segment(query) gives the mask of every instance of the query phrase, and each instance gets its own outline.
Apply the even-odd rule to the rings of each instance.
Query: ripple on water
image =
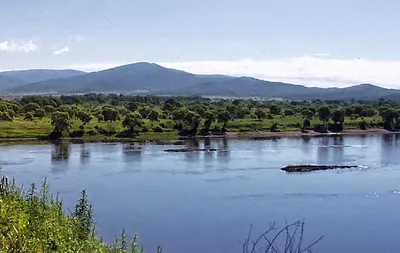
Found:
[[[32,158],[22,158],[18,160],[0,160],[0,166],[4,166],[17,165],[25,165],[33,162],[35,160]]]

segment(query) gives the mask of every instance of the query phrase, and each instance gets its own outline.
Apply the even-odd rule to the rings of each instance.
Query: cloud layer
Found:
[[[31,52],[38,50],[38,46],[31,41],[32,40],[26,41],[19,40],[17,41],[12,40],[13,41],[5,41],[0,43],[0,53],[1,51],[6,52],[22,52],[26,53]]]
[[[400,61],[392,61],[360,59],[339,59],[328,57],[324,54],[323,56],[305,56],[288,58],[264,60],[259,61],[248,59],[233,61],[201,61],[179,62],[158,62],[162,66],[186,71],[198,74],[220,74],[236,76],[250,76],[265,80],[286,82],[310,86],[323,87],[344,87],[364,83],[369,83],[391,88],[400,88]],[[67,67],[88,71],[96,71],[118,66],[128,63],[97,63],[73,65]]]
[[[59,50],[55,50],[53,53],[53,55],[60,55],[69,53],[70,51],[69,47],[65,47]]]

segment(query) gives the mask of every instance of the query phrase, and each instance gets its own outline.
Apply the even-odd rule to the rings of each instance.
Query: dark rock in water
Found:
[[[356,168],[359,166],[355,165],[289,165],[284,167],[280,170],[282,170],[286,172],[308,172],[321,170],[325,170],[344,169]]]
[[[183,148],[181,149],[167,149],[163,151],[168,152],[201,152],[199,151],[208,152],[223,151],[227,151],[224,149],[206,148],[203,149],[199,148]]]

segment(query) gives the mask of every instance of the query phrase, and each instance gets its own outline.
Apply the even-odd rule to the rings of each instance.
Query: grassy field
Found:
[[[231,132],[243,132],[270,131],[273,124],[278,123],[278,131],[283,132],[300,131],[302,124],[302,118],[298,116],[278,116],[273,119],[266,119],[260,120],[247,118],[243,119],[237,119],[229,121],[227,125],[227,130]],[[26,121],[21,117],[16,117],[12,122],[0,121],[0,138],[45,138],[52,132],[54,128],[51,124],[51,119],[47,117],[40,119],[36,119],[33,121]],[[98,140],[116,140],[116,134],[122,132],[124,128],[121,121],[109,122],[100,122],[94,119],[85,126],[85,132],[83,139],[95,141]],[[169,139],[178,138],[178,132],[173,129],[173,121],[164,119],[159,122],[155,123],[145,119],[145,125],[148,131],[140,133],[135,139],[139,141]],[[378,124],[382,119],[378,116],[373,117],[369,117],[353,119],[346,117],[344,123],[344,129],[348,130],[353,129],[359,129],[359,124],[363,120],[369,124]],[[153,127],[160,124],[168,126],[162,133],[152,131]],[[73,119],[73,126],[71,131],[80,131],[79,127],[82,123],[77,119]],[[316,118],[311,119],[311,126],[322,124],[322,122]],[[222,125],[217,122],[212,125],[221,127]],[[109,134],[97,130],[102,129],[111,133]]]

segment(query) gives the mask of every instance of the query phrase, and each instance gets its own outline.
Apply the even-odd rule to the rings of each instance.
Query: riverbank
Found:
[[[60,139],[78,143],[83,142],[154,142],[159,141],[184,140],[194,138],[211,138],[215,139],[219,138],[238,139],[259,139],[282,138],[316,137],[329,136],[351,136],[364,135],[387,134],[395,134],[400,132],[389,131],[382,129],[369,129],[367,130],[345,130],[341,132],[335,132],[321,133],[313,131],[302,132],[300,131],[276,132],[261,131],[257,132],[227,132],[224,134],[219,135],[181,136],[176,133],[144,133],[133,138],[129,138],[113,137],[101,135],[95,136],[87,136],[76,138],[65,137]],[[0,143],[15,143],[28,142],[32,143],[37,142],[47,142],[53,140],[43,137],[23,137],[19,138],[0,138]]]
[[[341,132],[335,132],[321,133],[313,131],[301,132],[302,131],[279,132],[269,132],[265,131],[255,132],[229,132],[225,134],[229,138],[245,138],[249,139],[270,138],[287,138],[306,137],[310,137],[333,136],[355,136],[360,135],[383,134],[391,134],[400,133],[400,132],[389,131],[384,129],[370,129],[366,130],[345,130]]]

